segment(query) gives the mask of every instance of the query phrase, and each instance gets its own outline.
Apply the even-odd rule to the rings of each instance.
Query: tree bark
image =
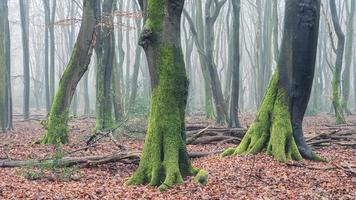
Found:
[[[114,45],[113,16],[113,0],[105,0],[102,5],[101,21],[101,25],[97,27],[97,31],[99,32],[96,45],[101,46],[97,48],[97,57],[96,98],[96,129],[102,131],[108,130],[114,127],[114,123],[112,113],[112,96],[111,89],[112,73],[115,50]]]
[[[21,25],[22,35],[23,55],[23,71],[24,87],[23,112],[24,118],[25,120],[29,119],[29,109],[30,89],[30,83],[29,54],[29,24],[28,19],[29,21],[29,16],[28,12],[29,12],[28,6],[30,6],[24,0],[20,0],[20,9]]]
[[[7,127],[6,128],[7,114],[7,106],[8,106],[6,102],[7,98],[6,94],[8,90],[8,86],[6,83],[7,78],[7,74],[6,55],[6,43],[5,45],[6,37],[6,18],[8,18],[6,11],[7,3],[7,1],[1,1],[0,4],[0,82],[5,84],[1,84],[0,87],[0,132],[5,132]]]
[[[343,59],[344,51],[345,37],[344,33],[342,31],[339,21],[339,19],[336,8],[335,0],[330,0],[330,12],[331,12],[334,29],[338,39],[336,53],[336,58],[332,81],[332,104],[335,112],[336,118],[336,123],[338,124],[342,124],[346,123],[341,103],[340,94],[341,70],[342,72]]]
[[[133,69],[132,79],[130,96],[129,105],[129,111],[133,111],[132,110],[135,104],[137,94],[138,86],[138,77],[141,61],[142,50],[141,46],[137,46],[136,49],[135,54],[134,71]],[[142,30],[141,25],[142,24],[140,20],[136,20],[136,25],[137,33],[138,37],[141,31]],[[141,9],[137,6],[134,6],[136,11],[139,12],[140,10]]]
[[[232,11],[233,15],[232,24],[232,44],[230,44],[232,47],[233,54],[232,63],[233,66],[232,71],[232,82],[231,93],[230,110],[230,114],[229,127],[234,127],[232,128],[240,127],[240,123],[238,117],[239,106],[240,76],[240,50],[239,46],[240,44],[239,40],[240,36],[239,30],[240,26],[240,0],[233,0],[232,3],[232,7],[233,7]]]
[[[164,190],[176,183],[183,183],[183,177],[197,174],[198,170],[194,169],[191,164],[187,151],[185,143],[186,138],[185,131],[185,111],[188,94],[188,82],[181,45],[180,34],[180,25],[181,13],[183,8],[184,0],[149,0],[146,11],[147,17],[141,37],[140,43],[144,48],[148,61],[151,80],[152,91],[149,123],[143,151],[139,167],[126,184],[135,185],[147,183],[154,186],[159,186],[159,190]]]
[[[356,3],[355,1],[351,1],[351,8],[349,12],[348,10],[348,13],[346,21],[347,25],[346,36],[345,57],[345,67],[342,75],[343,79],[342,84],[342,107],[345,113],[350,114],[352,114],[351,113],[348,107],[348,102],[350,94],[350,85],[351,65],[353,52],[354,30],[354,19],[355,15]]]
[[[80,28],[78,37],[69,62],[61,78],[58,90],[51,108],[51,110],[46,127],[46,131],[42,138],[41,142],[45,144],[55,144],[68,142],[68,117],[69,107],[73,97],[77,84],[87,70],[89,65],[93,47],[93,42],[95,39],[95,34],[94,29],[97,22],[95,13],[97,1],[95,0],[84,0],[83,5],[83,10],[82,23]]]
[[[309,99],[314,75],[319,26],[320,8],[320,0],[287,0],[285,9],[284,30],[282,44],[278,62],[277,68],[269,85],[255,120],[252,124],[238,147],[225,150],[222,156],[245,154],[255,154],[266,148],[268,154],[274,156],[279,162],[285,162],[292,159],[297,160],[301,160],[302,158],[319,160],[323,160],[310,150],[310,148],[305,142],[302,129],[302,122]]]
[[[50,12],[50,17],[49,32],[50,44],[49,42],[50,55],[50,59],[49,76],[50,96],[50,103],[52,106],[55,94],[55,38],[54,27],[56,12],[56,0],[53,0],[52,8]]]
[[[7,87],[7,121],[7,129],[9,130],[13,129],[13,115],[12,96],[12,92],[11,73],[11,40],[9,23],[8,14],[8,0],[6,0],[5,3],[5,49],[5,53],[7,72],[7,83],[6,81]]]
[[[43,3],[45,15],[45,39],[44,43],[45,47],[44,54],[45,54],[44,59],[45,59],[44,66],[45,92],[46,110],[48,114],[50,112],[51,102],[50,94],[49,77],[49,36],[50,16],[50,10],[49,1],[47,0],[43,0]]]

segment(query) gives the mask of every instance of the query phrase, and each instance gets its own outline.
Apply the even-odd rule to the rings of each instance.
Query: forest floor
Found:
[[[125,186],[124,183],[137,168],[137,164],[112,163],[91,167],[77,169],[69,179],[45,178],[33,180],[24,177],[24,171],[31,170],[27,167],[23,168],[0,168],[0,199],[177,199],[312,199],[356,199],[356,174],[337,166],[345,164],[356,166],[356,151],[352,148],[334,144],[329,146],[319,148],[315,151],[330,161],[325,163],[308,161],[302,161],[295,164],[281,164],[265,154],[259,154],[255,156],[244,156],[221,158],[217,155],[210,155],[205,157],[193,159],[193,166],[205,169],[209,174],[209,183],[205,186],[195,184],[192,177],[186,178],[183,185],[175,186],[164,192],[159,192],[156,188],[149,186]],[[35,119],[25,122],[16,117],[14,124],[15,130],[4,134],[0,134],[0,161],[6,159],[16,160],[39,159],[49,158],[54,152],[53,146],[34,144],[40,137],[44,130],[39,120]],[[70,124],[70,143],[62,147],[69,151],[77,150],[83,147],[88,136],[93,134],[91,128],[94,124],[93,119],[73,119]],[[131,120],[127,125],[131,130],[118,139],[121,143],[131,150],[142,150],[143,142],[142,135],[135,138],[133,131],[139,132],[145,129],[145,122],[138,120]],[[311,134],[320,134],[333,124],[333,117],[326,115],[305,118],[304,127],[306,135]],[[81,157],[91,155],[104,155],[116,153],[120,149],[108,139],[98,141],[96,146],[92,147],[85,151],[74,152],[71,156]],[[208,144],[204,145],[188,145],[189,151],[210,152],[237,145],[235,144]],[[347,129],[356,131],[356,116],[349,116]],[[242,125],[246,127],[250,124],[253,115],[242,115]],[[207,125],[211,124],[198,118],[188,119],[188,123]]]

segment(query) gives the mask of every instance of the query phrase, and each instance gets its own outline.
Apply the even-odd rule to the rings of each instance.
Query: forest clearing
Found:
[[[356,39],[355,25],[356,0],[91,0],[0,0],[0,199],[242,199],[356,199]]]

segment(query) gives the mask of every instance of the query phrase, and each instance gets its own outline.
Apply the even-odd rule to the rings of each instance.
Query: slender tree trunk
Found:
[[[142,48],[139,46],[136,47],[135,56],[134,69],[133,71],[130,96],[129,105],[129,111],[132,110],[135,104],[137,94],[138,86],[138,77],[141,61]],[[141,30],[141,22],[140,20],[136,20],[136,25],[137,33],[138,37],[139,37]],[[137,7],[139,6],[134,6],[136,11],[140,12],[139,11],[141,10]]]
[[[75,41],[75,36],[76,28],[74,23],[71,23],[70,28],[71,29],[67,29],[68,31],[68,40],[67,45],[68,43],[67,51],[68,49],[68,55],[70,55],[70,53],[73,49]],[[74,95],[71,107],[72,112],[74,116],[77,116],[78,114],[78,90],[76,90]],[[70,10],[70,19],[74,19],[75,17],[75,5],[73,1],[71,0],[69,0]]]
[[[6,20],[8,17],[6,12],[7,2],[8,1],[0,1],[0,82],[6,84],[0,84],[0,132],[5,132],[7,127],[6,128],[7,116],[7,111],[8,107],[7,102],[7,96],[6,94],[8,90],[7,79],[7,75],[8,75],[7,71],[6,56]]]
[[[279,162],[285,162],[292,159],[297,160],[304,158],[309,159],[322,160],[307,146],[303,136],[302,126],[302,122],[309,100],[314,74],[319,26],[320,8],[320,0],[287,0],[285,8],[284,30],[282,44],[277,68],[269,85],[255,120],[250,127],[238,147],[227,149],[222,155],[255,154],[265,149],[269,155],[274,156]]]
[[[216,65],[213,60],[214,42],[214,25],[218,14],[222,6],[227,0],[221,0],[219,4],[214,2],[215,6],[215,10],[212,14],[211,12],[213,0],[207,0],[205,7],[205,46],[205,55],[207,67],[211,80],[211,84],[212,94],[214,99],[217,116],[216,121],[221,124],[227,122],[228,120],[227,106],[223,96],[221,84],[218,74]]]
[[[53,0],[52,9],[51,8],[50,19],[49,31],[50,45],[49,43],[50,51],[50,61],[49,76],[50,96],[50,102],[51,106],[53,104],[53,100],[55,93],[55,38],[54,27],[56,12],[56,0]]]
[[[120,122],[124,113],[123,98],[123,90],[122,90],[124,85],[123,82],[123,65],[124,61],[125,53],[123,49],[123,39],[122,28],[118,27],[117,35],[118,47],[117,56],[114,57],[114,62],[112,78],[113,102],[114,110],[115,122],[118,123]],[[118,10],[122,12],[123,6],[123,2],[122,0],[117,2],[118,4]],[[119,16],[117,20],[120,25],[122,22],[122,17]]]
[[[348,12],[346,23],[347,23],[346,40],[345,53],[345,67],[342,75],[343,79],[342,84],[342,106],[345,113],[350,114],[352,114],[351,113],[348,107],[348,102],[350,94],[350,84],[351,66],[353,51],[354,31],[354,21],[356,5],[356,1],[351,1],[351,8],[350,12]]]
[[[22,35],[23,55],[23,69],[24,89],[23,112],[24,118],[25,120],[29,119],[29,109],[30,89],[30,82],[29,53],[29,21],[28,23],[29,16],[28,12],[29,12],[28,6],[29,6],[27,2],[24,0],[20,0],[20,11],[21,23]]]
[[[278,62],[278,58],[279,52],[278,47],[279,49],[278,40],[278,26],[279,22],[278,17],[278,0],[272,0],[273,8],[273,41],[273,49],[275,62]]]
[[[127,183],[130,185],[135,185],[147,183],[154,186],[159,186],[159,190],[164,190],[176,183],[183,183],[183,177],[196,174],[197,170],[192,167],[187,151],[185,143],[185,110],[188,94],[188,81],[185,69],[180,37],[180,25],[181,13],[183,8],[184,0],[149,0],[146,12],[147,16],[140,43],[143,47],[147,57],[151,79],[152,90],[149,123],[144,147],[140,162],[139,167]]]
[[[9,23],[8,14],[8,0],[5,0],[5,18],[4,16],[5,22],[5,53],[6,57],[7,75],[7,89],[8,87],[7,96],[7,129],[10,130],[13,128],[13,123],[12,98],[12,92],[11,73],[11,40]]]
[[[50,112],[51,100],[50,95],[49,76],[49,36],[50,16],[50,10],[49,1],[47,0],[43,0],[43,3],[45,15],[45,39],[44,43],[45,47],[44,54],[45,54],[44,58],[45,58],[44,66],[45,92],[46,110],[48,114]]]
[[[83,11],[82,22],[77,39],[76,43],[69,62],[60,80],[59,87],[52,105],[51,110],[46,127],[46,131],[42,138],[41,142],[45,144],[55,144],[68,142],[68,115],[69,109],[77,84],[87,70],[89,65],[93,47],[93,42],[95,38],[95,25],[97,24],[96,15],[97,0],[84,0],[83,5]]]
[[[85,72],[83,80],[83,91],[84,107],[84,114],[85,116],[89,116],[90,112],[90,105],[89,88],[88,84],[89,78],[89,70],[86,71],[88,72]]]
[[[232,62],[233,67],[232,68],[232,82],[231,93],[230,110],[230,114],[229,127],[240,127],[240,123],[238,117],[239,106],[240,76],[240,47],[239,49],[240,44],[239,40],[240,36],[240,30],[239,32],[240,26],[240,0],[233,0],[232,3],[232,8],[233,6],[232,13],[232,36],[231,34],[232,40],[232,45],[231,43],[233,53]]]
[[[100,32],[100,39],[96,40],[101,43],[95,45],[101,45],[100,49],[101,51],[98,57],[97,74],[96,97],[96,130],[107,130],[113,128],[114,123],[112,113],[112,92],[111,88],[112,74],[113,64],[115,51],[114,40],[113,17],[113,0],[105,0],[102,5],[101,24],[98,28]]]
[[[345,40],[345,36],[341,28],[338,15],[336,9],[336,7],[335,0],[330,0],[330,9],[332,17],[332,19],[334,27],[338,40],[336,52],[336,58],[332,81],[332,104],[335,112],[336,118],[336,123],[338,124],[342,124],[346,123],[341,103],[340,94],[341,78],[341,74],[343,62],[344,48]]]

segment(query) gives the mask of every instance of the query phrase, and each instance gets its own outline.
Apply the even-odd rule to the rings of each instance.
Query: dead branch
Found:
[[[68,167],[77,165],[81,167],[94,167],[100,165],[109,163],[118,162],[126,164],[138,164],[140,158],[139,156],[141,152],[139,151],[131,151],[129,152],[122,152],[108,155],[79,157],[66,157],[55,161],[58,167]],[[0,160],[0,168],[5,168],[22,167],[30,165],[34,167],[38,167],[42,165],[51,165],[54,161],[50,159],[46,160],[41,160],[43,161],[35,160],[19,160],[15,161],[11,160]],[[223,151],[215,151],[211,152],[190,152],[189,154],[190,158],[199,158],[207,156],[221,153]]]

